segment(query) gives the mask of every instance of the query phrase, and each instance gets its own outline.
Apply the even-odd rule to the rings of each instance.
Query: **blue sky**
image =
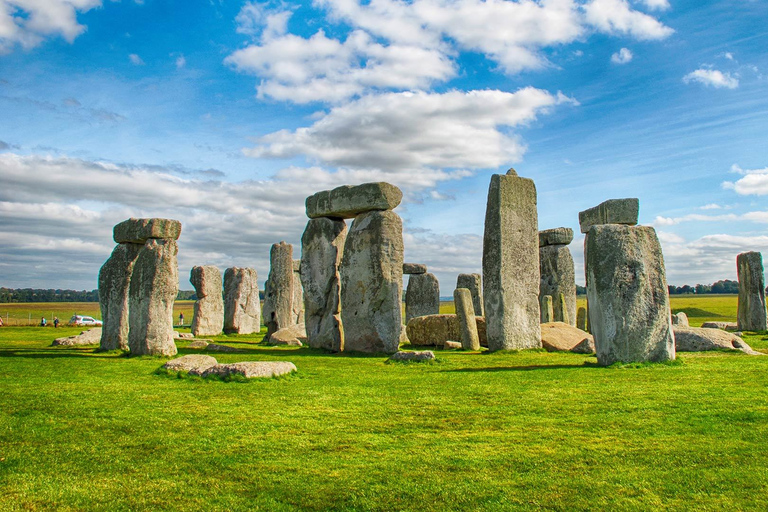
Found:
[[[302,202],[308,194],[342,184],[384,180],[402,187],[406,198],[398,210],[405,222],[406,260],[426,263],[442,282],[442,295],[451,295],[458,272],[480,271],[485,203],[490,175],[513,167],[537,184],[540,229],[567,225],[578,231],[578,212],[609,198],[640,197],[640,223],[655,226],[662,242],[670,284],[695,284],[736,277],[735,255],[748,250],[768,251],[768,4],[759,1],[573,0],[528,1],[416,0],[412,2],[335,0],[290,3],[63,0],[0,0],[0,286],[95,289],[97,270],[112,250],[111,226],[129,216],[178,218],[185,225],[180,242],[181,287],[188,290],[187,273],[194,264],[253,266],[266,279],[270,244],[285,240],[297,245],[306,222]],[[583,282],[581,236],[571,244],[579,282]]]

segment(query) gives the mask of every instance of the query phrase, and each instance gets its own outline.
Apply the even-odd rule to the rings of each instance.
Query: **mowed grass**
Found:
[[[300,370],[292,376],[247,383],[212,381],[155,374],[165,359],[96,352],[94,347],[49,347],[54,335],[74,334],[81,329],[5,328],[0,332],[0,510],[393,510],[628,509],[765,510],[768,506],[768,358],[725,352],[681,355],[682,364],[600,368],[593,357],[532,351],[497,353],[438,352],[439,362],[431,364],[388,364],[384,356],[335,355],[307,348],[274,348],[259,344],[263,335],[215,337],[218,342],[242,349],[237,354],[213,354],[221,363],[248,360],[290,360]],[[746,335],[747,342],[768,353],[768,334]],[[187,342],[179,342],[180,354],[191,353]]]
[[[54,316],[58,316],[62,324],[66,324],[73,315],[79,315],[90,316],[96,319],[101,319],[100,307],[98,302],[54,302],[50,303],[0,303],[0,315],[7,326],[25,325],[39,325],[41,318],[45,316],[51,327]],[[191,324],[193,313],[194,301],[187,300],[185,301],[176,301],[174,305],[174,323],[178,322],[179,314],[183,312],[185,325]]]

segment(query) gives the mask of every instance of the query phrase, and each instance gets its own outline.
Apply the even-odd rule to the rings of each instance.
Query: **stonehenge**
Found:
[[[454,299],[456,311],[459,320],[461,331],[461,344],[463,349],[476,351],[480,349],[480,343],[472,300],[472,296],[470,290],[463,288],[457,288],[454,293]]]
[[[413,275],[424,274],[427,272],[427,266],[422,264],[410,263],[403,263],[403,274],[409,275]]]
[[[99,271],[99,298],[103,324],[100,346],[101,350],[128,349],[132,355],[155,355],[168,356],[176,354],[177,350],[173,340],[173,305],[178,292],[177,240],[181,232],[181,223],[175,220],[154,218],[144,219],[130,218],[113,227],[113,239],[118,245]]]
[[[439,283],[436,277],[431,273],[419,273],[409,275],[408,283],[405,296],[405,305],[406,325],[413,317],[435,314],[439,313],[440,300]]]
[[[265,286],[265,294],[263,310],[264,323],[267,328],[266,341],[275,331],[297,324],[297,320],[294,308],[294,279],[293,246],[285,242],[281,242],[272,245],[270,252],[270,270]]]
[[[554,318],[554,309],[552,297],[551,295],[543,295],[540,299],[540,319],[541,323],[547,323],[555,321]]]
[[[190,276],[190,281],[195,289],[197,299],[194,305],[194,311],[191,329],[193,336],[212,336],[220,334],[223,330],[224,318],[223,283],[221,273],[216,266],[196,266],[191,269]]]
[[[639,210],[639,200],[636,198],[627,198],[625,199],[611,199],[603,202],[597,206],[586,210],[579,213],[579,220],[581,233],[587,234],[592,226],[596,225],[615,224],[634,226],[638,224]]]
[[[761,331],[768,329],[765,295],[765,280],[761,252],[747,252],[737,255],[737,264],[739,288],[738,303],[738,330]]]
[[[576,291],[574,262],[568,246],[573,239],[573,229],[562,227],[540,231],[539,235],[540,287],[539,293],[540,297],[547,295],[551,296],[552,300],[554,316],[552,321],[564,322],[576,326]]]
[[[477,316],[484,316],[484,312],[482,290],[482,278],[480,274],[476,273],[469,274],[463,273],[458,275],[456,288],[465,288],[470,291],[472,298],[474,311]]]
[[[519,177],[513,168],[504,175],[495,174],[491,178],[487,202],[483,246],[483,297],[489,350],[493,351],[542,347],[540,333],[538,223],[536,188],[532,180]]]
[[[260,331],[261,322],[259,294],[256,270],[251,268],[232,267],[225,270],[223,299],[224,303],[224,332],[228,334],[249,334]]]

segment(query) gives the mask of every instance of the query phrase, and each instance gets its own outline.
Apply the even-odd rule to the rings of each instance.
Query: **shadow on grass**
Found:
[[[236,351],[230,352],[211,350],[185,348],[179,347],[178,352],[179,355],[198,354],[210,355],[214,356],[221,355],[251,355],[274,356],[278,355],[288,357],[312,357],[371,359],[387,358],[391,354],[377,353],[373,354],[358,352],[343,352],[337,353],[331,352],[321,349],[316,349],[308,347],[292,347],[272,346],[264,344],[249,344],[248,348],[240,346],[236,347]],[[217,344],[224,344],[220,342],[214,342]],[[228,346],[230,341],[226,341]]]
[[[57,348],[51,347],[47,349],[34,348],[0,349],[0,358],[17,357],[37,359],[54,358],[92,358],[113,359],[121,355],[113,353],[101,353],[92,347],[84,348]]]
[[[443,370],[445,372],[471,373],[474,372],[497,372],[514,371],[519,372],[541,370],[551,370],[572,369],[591,368],[589,369],[603,368],[595,362],[585,362],[581,364],[575,364],[569,365],[565,364],[545,365],[508,366],[508,367],[501,366],[476,368],[463,368],[459,369]]]

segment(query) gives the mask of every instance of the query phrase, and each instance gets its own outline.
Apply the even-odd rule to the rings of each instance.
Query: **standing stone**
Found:
[[[462,349],[476,351],[480,350],[480,345],[475,314],[472,302],[472,296],[470,290],[465,288],[457,288],[454,292],[454,298],[456,313],[460,323]]]
[[[577,325],[576,323],[577,328],[583,331],[587,332],[588,327],[587,322],[587,309],[583,307],[579,307],[577,314]]]
[[[765,287],[764,270],[762,262],[762,254],[758,252],[748,252],[737,255],[737,263],[739,287],[738,308],[738,330],[761,331],[768,329],[765,295]]]
[[[554,321],[560,321],[575,326],[576,314],[576,291],[574,262],[570,250],[566,245],[559,244],[539,247],[540,267],[540,296],[549,295],[553,298],[554,316]],[[565,309],[559,299],[561,294],[564,296]]]
[[[321,348],[337,352],[344,350],[344,334],[342,326],[339,265],[341,261],[347,234],[346,224],[342,219],[318,218],[309,220],[302,237],[302,255],[300,272],[304,293],[305,323],[308,345],[313,348]]]
[[[402,221],[398,215],[391,211],[370,211],[356,217],[347,237],[340,269],[341,285],[341,315],[345,332],[344,351],[395,353],[398,349],[402,327],[402,314],[401,310],[403,250]]]
[[[223,331],[224,317],[223,284],[220,270],[214,266],[196,266],[191,269],[190,280],[195,289],[197,299],[194,305],[194,312],[191,328],[193,336],[214,336],[219,334]]]
[[[297,260],[293,260],[293,283],[292,318],[293,324],[299,324],[304,323],[304,305],[303,290],[301,281],[300,266],[301,259]]]
[[[554,321],[554,311],[552,297],[549,295],[545,295],[541,297],[541,323],[549,323]]]
[[[272,333],[295,324],[295,318],[293,305],[294,295],[293,287],[294,283],[292,254],[293,250],[292,245],[285,242],[271,245],[270,258],[271,265],[266,287],[263,314],[267,332],[264,340],[268,340]]]
[[[533,180],[519,177],[511,170],[505,175],[493,175],[490,183],[486,213],[483,247],[483,292],[488,344],[490,351],[534,348],[541,348],[539,294],[538,224],[535,186]]]
[[[409,276],[408,285],[406,290],[405,301],[406,324],[411,319],[415,317],[434,314],[439,314],[440,300],[439,283],[436,277],[431,273],[413,274]]]
[[[470,274],[460,274],[458,275],[456,288],[465,288],[469,290],[472,296],[473,306],[476,316],[484,316],[482,289],[481,281],[482,282],[481,274],[476,273]]]
[[[98,281],[99,287],[99,300],[103,324],[100,345],[101,350],[129,349],[128,335],[129,331],[129,295],[130,283],[136,259],[143,245],[126,243],[121,243],[116,246],[110,257],[100,269]]]
[[[671,323],[668,293],[662,251],[655,231],[652,227],[609,224],[592,226],[587,236],[586,259],[590,330],[594,337],[598,361],[602,366],[617,362],[669,361],[675,358],[675,343]]]
[[[171,356],[176,354],[177,350],[173,338],[173,307],[178,291],[178,266],[177,261],[178,247],[175,240],[149,239],[140,250],[135,262],[129,290],[129,346],[132,355],[148,355]]]
[[[260,331],[260,307],[257,273],[255,269],[249,268],[232,267],[227,269],[224,274],[224,332],[230,334],[249,334]]]

